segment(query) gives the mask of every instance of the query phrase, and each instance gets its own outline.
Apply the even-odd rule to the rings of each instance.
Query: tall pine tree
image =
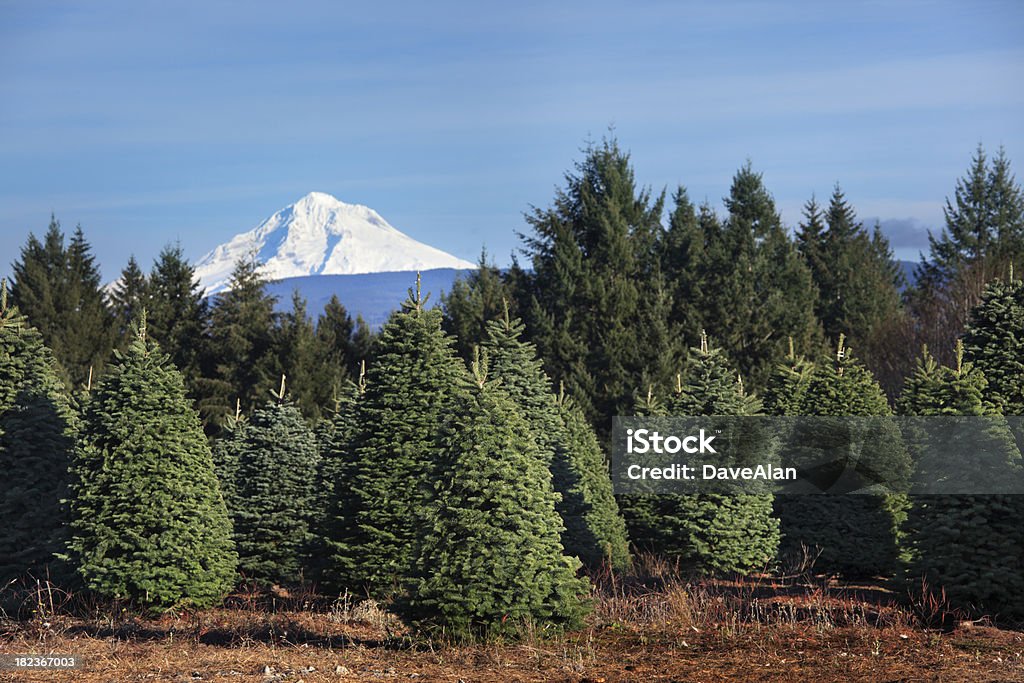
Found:
[[[162,249],[154,264],[149,278],[147,299],[148,333],[170,357],[175,366],[184,374],[187,389],[194,398],[199,396],[199,380],[203,371],[202,364],[207,342],[207,330],[209,323],[209,306],[193,267],[187,260],[180,245],[168,246]]]
[[[114,285],[109,295],[110,304],[115,321],[118,337],[125,344],[130,342],[129,334],[131,323],[136,320],[146,306],[148,295],[148,281],[134,257],[131,256],[119,279]]]

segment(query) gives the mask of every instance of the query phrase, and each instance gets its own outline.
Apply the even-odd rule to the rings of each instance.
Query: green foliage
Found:
[[[880,326],[899,312],[902,276],[888,243],[878,227],[870,234],[856,219],[854,210],[837,184],[823,216],[813,198],[805,207],[805,222],[801,224],[797,237],[798,248],[808,264],[819,294],[816,306],[816,313],[829,339],[836,339],[842,334],[857,341],[870,339]]]
[[[779,541],[778,521],[772,517],[772,495],[768,493],[740,493],[726,494],[709,492],[689,495],[630,496],[622,503],[634,544],[641,549],[678,558],[685,568],[696,573],[711,574],[747,573],[764,569],[774,559]],[[759,400],[745,392],[741,382],[720,348],[709,348],[706,337],[702,337],[700,347],[693,349],[684,374],[679,378],[676,391],[663,410],[650,396],[639,412],[682,416],[740,416],[761,414],[761,406]]]
[[[61,501],[66,496],[67,472],[73,454],[76,423],[55,363],[40,334],[8,300],[5,280],[0,286],[0,470],[4,473],[5,483],[0,489],[0,585],[29,573],[38,579],[58,578],[54,555],[62,550],[66,510]]]
[[[119,348],[125,348],[130,342],[129,331],[132,322],[137,319],[147,304],[148,292],[148,281],[134,257],[130,256],[127,266],[122,270],[120,277],[113,287],[109,295],[109,302],[115,321],[119,344]]]
[[[353,340],[355,325],[347,310],[333,294],[317,320],[315,336],[315,351],[318,376],[312,387],[316,405],[322,408],[332,406],[335,397],[344,390],[359,359],[356,358]]]
[[[170,357],[175,366],[183,373],[190,396],[199,397],[199,380],[202,373],[203,356],[206,349],[209,320],[209,306],[193,267],[187,260],[180,245],[164,247],[158,256],[149,276],[146,301],[148,326],[147,333]]]
[[[274,342],[277,368],[288,377],[290,392],[296,405],[307,419],[315,422],[319,419],[332,389],[327,370],[321,363],[321,355],[313,322],[308,316],[306,301],[296,289],[292,296],[292,309],[278,318],[278,324],[274,331]]]
[[[106,307],[100,274],[81,227],[77,228],[66,249],[58,221],[52,218],[43,244],[31,235],[21,254],[21,260],[13,265],[14,275],[11,291],[12,301],[38,330],[60,364],[65,382],[73,387],[85,387],[93,371],[99,374],[112,348],[115,328],[112,315]]]
[[[511,320],[506,309],[503,319],[489,321],[486,326],[487,338],[483,348],[491,367],[490,373],[518,408],[533,432],[540,452],[552,472],[554,488],[561,498],[557,506],[565,528],[561,539],[566,552],[593,567],[607,560],[616,568],[624,568],[629,562],[625,527],[612,494],[609,472],[595,435],[575,404],[559,405],[533,344],[522,340],[524,329],[519,319]]]
[[[219,459],[233,463],[233,483],[229,488],[228,511],[233,523],[233,537],[239,555],[238,568],[245,577],[269,584],[299,582],[312,538],[311,528],[316,512],[316,476],[320,458],[319,449],[314,433],[305,422],[299,409],[289,401],[272,401],[257,409],[250,418],[233,430],[223,447],[225,452]]]
[[[780,556],[801,556],[803,547],[820,550],[816,569],[858,578],[895,573],[899,557],[899,529],[905,516],[906,500],[904,494],[832,494],[824,495],[782,495],[776,497],[776,510],[784,537],[780,549]],[[824,485],[838,481],[850,466],[848,458],[856,458],[856,472],[865,487],[880,480],[900,491],[909,483],[911,463],[897,426],[889,421],[865,421],[838,420],[799,423],[789,442],[812,454],[812,461],[829,463],[817,468],[813,478]],[[868,370],[853,357],[841,335],[835,358],[818,363],[798,404],[787,406],[793,415],[846,418],[851,417],[889,416],[891,412],[883,392]]]
[[[361,592],[364,587],[376,596],[386,592],[410,572],[413,548],[423,529],[423,516],[434,494],[427,484],[440,474],[437,469],[439,449],[437,434],[444,422],[452,416],[448,399],[466,370],[453,353],[450,340],[441,329],[441,311],[426,309],[418,287],[383,327],[374,346],[374,362],[367,367],[366,390],[357,408],[357,427],[351,442],[352,476],[346,492],[336,485],[335,494],[351,496],[347,521],[331,539],[333,550],[330,584]]]
[[[970,319],[963,338],[965,358],[983,372],[987,381],[986,395],[1004,415],[1024,415],[1024,281],[1012,279],[992,282],[986,287],[979,304],[971,311]]]
[[[537,447],[531,427],[497,383],[486,382],[478,370],[479,382],[460,388],[452,404],[452,416],[438,436],[442,449],[439,470],[450,474],[437,480],[436,500],[430,504],[429,520],[418,548],[414,574],[409,583],[409,595],[400,604],[400,613],[418,628],[465,639],[517,636],[530,626],[543,631],[579,627],[586,610],[583,599],[589,592],[588,580],[575,577],[580,561],[565,556],[558,537],[561,527],[546,459]]]
[[[85,406],[80,446],[73,465],[71,508],[72,516],[69,549],[88,588],[103,596],[124,599],[157,609],[181,605],[207,606],[218,603],[233,584],[237,559],[230,535],[230,524],[215,474],[211,454],[198,417],[186,395],[182,377],[156,345],[146,341],[144,318],[137,337],[124,353],[115,353],[116,363],[103,378]]]
[[[905,577],[911,590],[919,590],[921,579],[933,590],[943,590],[953,605],[981,613],[1024,616],[1024,575],[1020,570],[1024,563],[1024,531],[1020,528],[1024,515],[1024,501],[1013,495],[914,495],[906,525],[907,545],[911,551]],[[907,382],[899,404],[901,414],[917,416],[988,416],[991,423],[985,430],[970,429],[971,442],[959,444],[958,453],[963,458],[954,471],[968,468],[977,479],[979,468],[984,468],[988,476],[1003,483],[1009,478],[1021,478],[1021,456],[1005,421],[996,417],[998,410],[984,398],[987,384],[984,374],[970,363],[959,363],[956,368],[939,366],[925,348],[914,375]],[[934,436],[944,441],[936,444],[926,437],[923,452],[951,449],[946,435],[940,432]],[[935,477],[934,473],[919,463],[917,477]]]
[[[947,198],[944,210],[946,226],[939,237],[929,234],[930,252],[928,261],[923,261],[918,271],[919,289],[935,288],[952,282],[969,268],[985,261],[995,264],[1015,261],[1019,263],[1024,255],[1024,193],[1012,174],[1009,161],[1001,148],[991,163],[980,143],[966,175],[957,181],[953,199]]]
[[[212,312],[208,364],[211,369],[210,375],[204,378],[201,405],[204,417],[221,425],[234,409],[236,398],[240,398],[243,408],[248,408],[262,401],[268,392],[274,389],[278,377],[273,343],[274,313],[275,298],[266,294],[264,280],[255,261],[243,258],[236,263],[226,291],[217,295]]]
[[[670,324],[671,298],[657,260],[664,196],[653,198],[649,190],[637,188],[629,158],[613,140],[587,147],[585,159],[566,178],[566,188],[557,192],[551,208],[534,210],[527,218],[534,235],[524,238],[533,269],[519,295],[519,306],[552,379],[563,382],[602,436],[608,434],[611,416],[625,413],[631,406],[633,388],[649,383],[666,384],[684,349]]]
[[[763,184],[763,178],[747,163],[734,177],[729,196],[724,199],[729,214],[723,226],[710,214],[703,219],[705,244],[702,271],[702,320],[714,326],[723,349],[738,365],[741,373],[753,387],[764,387],[774,367],[785,355],[788,334],[803,349],[817,349],[821,344],[821,328],[814,314],[817,295],[810,270],[783,227],[773,199]]]
[[[486,251],[482,251],[476,269],[463,278],[456,279],[450,292],[443,297],[444,318],[443,327],[455,340],[455,347],[459,356],[468,360],[472,358],[474,348],[484,343],[487,338],[487,323],[500,317],[505,307],[514,302],[499,270],[493,263],[489,263]]]
[[[804,395],[814,372],[814,364],[796,353],[792,338],[789,339],[789,351],[785,358],[778,365],[775,372],[769,380],[765,391],[764,406],[767,414],[781,416],[794,415],[798,414],[804,399]]]

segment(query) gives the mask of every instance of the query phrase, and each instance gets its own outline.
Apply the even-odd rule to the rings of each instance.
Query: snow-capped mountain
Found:
[[[196,274],[208,295],[224,289],[237,260],[255,253],[256,260],[262,264],[263,274],[271,280],[313,275],[333,275],[440,269],[473,269],[474,264],[417,241],[396,229],[371,208],[362,205],[345,203],[326,193],[311,192],[294,203],[275,213],[251,231],[239,234],[210,252],[196,264]]]

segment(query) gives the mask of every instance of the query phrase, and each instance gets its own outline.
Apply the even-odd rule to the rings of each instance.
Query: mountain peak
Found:
[[[343,274],[424,270],[440,268],[475,268],[474,264],[417,241],[393,227],[373,209],[359,204],[348,204],[327,193],[310,192],[292,204],[276,212],[252,230],[239,234],[211,251],[197,263],[196,273],[208,295],[225,289],[232,270],[238,259],[255,254],[264,275],[271,280],[310,275]]]

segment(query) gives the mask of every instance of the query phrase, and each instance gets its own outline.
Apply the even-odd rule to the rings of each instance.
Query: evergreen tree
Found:
[[[922,260],[917,275],[920,289],[934,289],[950,283],[972,266],[985,262],[989,262],[990,270],[984,281],[999,271],[1002,263],[1020,261],[1024,253],[1024,194],[1014,177],[1002,148],[990,165],[983,147],[979,145],[966,176],[957,181],[953,199],[947,198],[944,210],[946,226],[939,236],[929,235],[930,253],[927,261]]]
[[[355,330],[352,335],[352,353],[351,357],[354,362],[360,362],[369,360],[372,354],[376,337],[377,336],[366,322],[361,315],[357,315],[355,323]]]
[[[756,387],[764,387],[775,365],[785,356],[786,334],[793,336],[800,348],[815,349],[821,345],[821,329],[814,313],[817,295],[810,270],[784,229],[772,197],[764,186],[761,174],[754,172],[749,162],[734,177],[729,196],[724,200],[729,213],[724,225],[709,217],[705,218],[705,263],[703,279],[705,291],[715,294],[704,299],[702,317],[716,326],[725,352],[738,363],[741,374]]]
[[[892,415],[885,396],[867,369],[854,358],[841,335],[834,360],[817,364],[798,405],[786,405],[793,415],[818,417],[815,421],[797,422],[790,438],[790,448],[797,448],[810,459],[800,475],[825,488],[852,478],[850,486],[857,490],[882,482],[897,493],[880,494],[833,491],[825,495],[782,495],[776,497],[776,511],[780,519],[784,539],[779,551],[782,556],[801,555],[803,547],[820,549],[818,569],[854,577],[890,575],[896,570],[899,553],[899,529],[905,516],[906,498],[902,493],[909,483],[911,462],[895,422],[884,420],[858,420],[850,418]]]
[[[472,357],[473,349],[484,343],[487,337],[487,323],[500,317],[505,306],[509,305],[510,298],[499,269],[492,263],[488,262],[488,256],[485,249],[480,256],[477,268],[464,278],[457,278],[453,284],[451,292],[442,297],[444,316],[443,327],[455,340],[456,349],[459,355],[468,360]]]
[[[524,327],[518,319],[512,321],[506,307],[502,320],[487,322],[487,337],[484,348],[491,367],[491,375],[514,402],[534,433],[539,451],[552,472],[554,488],[561,498],[557,508],[565,527],[561,541],[568,554],[578,557],[587,565],[596,566],[605,560],[618,568],[624,568],[629,562],[625,528],[613,496],[609,473],[600,448],[587,422],[574,404],[559,405],[533,344],[522,340]]]
[[[963,339],[965,355],[969,362],[983,372],[987,381],[986,397],[1006,416],[1024,416],[1024,282],[1014,278],[1011,270],[1010,279],[992,281],[986,288],[979,303],[972,311]]]
[[[119,339],[123,339],[126,345],[129,341],[128,334],[132,321],[136,320],[145,306],[148,298],[148,283],[145,275],[140,268],[135,258],[131,256],[127,265],[121,272],[121,276],[110,293],[109,297]]]
[[[238,568],[245,577],[264,583],[295,583],[301,579],[312,537],[311,529],[316,511],[316,478],[320,457],[315,435],[305,422],[298,407],[285,397],[283,377],[281,391],[275,394],[276,400],[267,403],[255,411],[249,419],[232,433],[225,445],[226,455],[234,464],[234,479],[228,511],[233,523],[233,537],[239,555]]]
[[[451,350],[451,340],[442,332],[440,310],[425,308],[418,277],[416,289],[382,328],[374,346],[374,363],[367,368],[365,393],[358,405],[357,428],[351,442],[352,476],[347,495],[352,497],[348,522],[337,529],[342,536],[330,538],[334,552],[331,562],[331,584],[355,590],[367,589],[373,594],[382,595],[408,575],[412,561],[412,549],[423,530],[423,517],[434,495],[428,484],[442,474],[437,470],[439,429],[451,416],[450,395],[466,372]]]
[[[638,547],[678,558],[687,570],[707,574],[747,573],[764,568],[774,559],[779,541],[778,521],[772,518],[772,495],[767,492],[707,493],[684,495],[632,496],[626,511],[631,533]],[[761,414],[761,402],[744,391],[742,384],[721,350],[710,348],[706,336],[701,336],[700,347],[693,349],[684,374],[678,378],[677,390],[663,410],[648,397],[647,410],[678,416],[747,416]]]
[[[155,262],[150,275],[147,301],[148,333],[170,357],[175,366],[183,373],[190,396],[199,397],[199,380],[203,372],[202,363],[207,341],[210,311],[203,289],[195,273],[195,269],[187,260],[180,245],[167,246],[162,249]]]
[[[671,376],[649,378],[646,374],[672,367],[684,351],[677,334],[663,326],[671,319],[671,301],[659,263],[664,196],[652,197],[649,189],[638,189],[629,159],[614,140],[605,140],[601,146],[591,145],[574,173],[566,174],[566,188],[557,192],[552,208],[535,210],[526,218],[535,233],[524,240],[534,270],[521,294],[520,307],[547,369],[555,381],[561,381],[602,435],[607,435],[612,415],[622,414],[631,407],[633,388],[653,379],[666,384]]]
[[[919,579],[932,590],[943,591],[953,605],[978,612],[1024,615],[1024,584],[1024,533],[1021,529],[1024,507],[1015,495],[914,495],[906,526],[910,558],[907,574],[910,590],[920,589]],[[985,399],[987,381],[981,371],[963,360],[963,346],[958,344],[956,368],[941,367],[925,348],[915,373],[907,381],[899,403],[901,414],[917,416],[988,416],[986,427],[969,426],[966,443],[955,422],[949,435],[942,424],[928,425],[921,445],[923,452],[957,453],[958,461],[941,463],[944,471],[953,470],[953,476],[969,470],[975,480],[980,476],[1004,483],[1010,478],[1021,478],[1021,455],[1003,419],[994,417],[999,411]],[[927,487],[939,475],[919,462],[917,475]]]
[[[93,370],[100,371],[112,348],[115,328],[112,315],[106,305],[99,271],[80,225],[76,230],[66,249],[59,223],[52,219],[43,245],[32,235],[21,254],[21,261],[15,264],[11,295],[15,304],[43,336],[44,343],[50,348],[63,369],[64,379],[75,387],[84,386]]]
[[[275,342],[278,368],[288,376],[292,395],[297,406],[307,418],[314,422],[320,419],[322,408],[330,397],[329,370],[320,364],[319,352],[315,328],[306,311],[306,301],[296,289],[292,296],[292,309],[278,318],[278,325],[275,329]]]
[[[71,508],[72,516],[69,549],[88,588],[103,596],[130,600],[156,609],[183,604],[205,606],[216,604],[232,586],[237,559],[230,535],[230,524],[213,465],[212,456],[197,415],[187,397],[182,377],[156,345],[147,340],[144,315],[136,338],[124,353],[115,352],[116,362],[100,382],[85,406],[81,444],[73,465]]]
[[[348,381],[337,393],[333,408],[321,425],[318,437],[321,455],[317,476],[316,516],[314,521],[310,568],[313,576],[323,585],[332,589],[344,590],[346,586],[339,584],[339,577],[332,564],[334,558],[342,563],[341,577],[353,575],[353,564],[349,561],[355,554],[347,552],[346,542],[357,537],[356,516],[358,509],[358,498],[353,492],[357,463],[354,452],[354,440],[358,426],[358,408],[366,389],[364,361],[361,365],[358,383]]]
[[[317,405],[329,406],[335,397],[346,386],[357,363],[353,344],[354,322],[346,309],[335,295],[332,295],[316,323],[315,342],[316,365],[319,376],[316,388]]]
[[[765,393],[764,405],[766,413],[770,415],[785,416],[798,414],[804,396],[814,371],[814,365],[802,356],[796,354],[794,343],[790,337],[788,353],[769,380]]]
[[[579,626],[585,613],[584,597],[590,592],[587,580],[575,577],[580,561],[565,556],[559,540],[560,522],[545,456],[537,448],[532,428],[496,383],[486,381],[483,370],[476,366],[476,383],[458,389],[452,408],[453,417],[439,434],[442,452],[439,470],[453,474],[438,479],[436,497],[418,551],[408,596],[399,606],[404,617],[423,630],[435,630],[463,639],[520,635],[526,627],[563,629]]]
[[[837,184],[826,211],[823,215],[813,199],[805,207],[805,221],[800,227],[797,238],[799,248],[810,269],[819,293],[815,310],[828,338],[836,340],[841,333],[849,337],[856,332],[860,341],[871,338],[880,325],[898,313],[900,306],[899,288],[902,283],[902,276],[886,239],[878,228],[871,235],[856,219],[853,207],[848,202]]]
[[[0,586],[29,573],[38,579],[59,578],[54,555],[62,549],[66,511],[61,500],[66,497],[67,473],[73,453],[76,423],[55,363],[40,334],[9,300],[5,280],[0,285],[0,467],[6,482],[0,489]]]
[[[204,379],[201,405],[205,418],[221,424],[232,411],[235,397],[240,398],[243,408],[254,405],[275,387],[276,362],[273,351],[273,333],[275,321],[274,306],[276,299],[265,292],[265,281],[259,272],[259,264],[252,258],[243,258],[236,263],[226,291],[217,295],[212,312],[208,364],[211,369],[209,376]]]

